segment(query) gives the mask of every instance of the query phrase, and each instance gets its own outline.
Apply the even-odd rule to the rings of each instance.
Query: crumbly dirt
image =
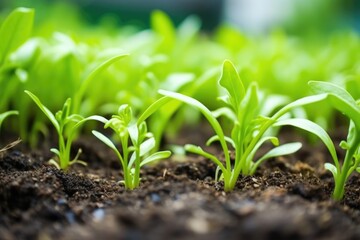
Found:
[[[132,191],[125,190],[119,182],[122,178],[120,166],[111,151],[92,137],[84,137],[73,146],[83,148],[82,158],[88,162],[88,167],[76,166],[67,172],[61,171],[47,164],[48,152],[29,152],[21,145],[0,154],[0,239],[10,240],[15,239],[155,239],[325,239],[360,239],[360,175],[351,176],[346,188],[346,198],[340,202],[335,202],[330,199],[333,186],[332,176],[323,167],[324,162],[328,160],[328,155],[323,146],[306,145],[295,155],[270,160],[260,167],[254,176],[240,177],[234,191],[225,194],[222,183],[214,183],[215,165],[204,158],[190,155],[185,158],[178,157],[163,161],[153,166],[148,166],[142,169],[142,182],[140,188]],[[291,139],[285,135],[282,140]]]

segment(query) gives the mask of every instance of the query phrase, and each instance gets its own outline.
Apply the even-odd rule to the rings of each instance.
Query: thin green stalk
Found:
[[[341,169],[341,173],[338,176],[337,182],[336,180],[335,183],[335,188],[333,194],[333,199],[336,200],[340,200],[344,197],[345,184],[349,175],[348,173],[352,163],[354,155],[356,152],[359,146],[359,144],[349,144],[350,147],[346,153],[343,165]],[[360,143],[360,136],[357,132],[353,140],[353,143]]]

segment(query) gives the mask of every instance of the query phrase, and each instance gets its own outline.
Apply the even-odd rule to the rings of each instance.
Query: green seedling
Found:
[[[129,105],[125,104],[119,107],[118,114],[112,116],[112,118],[105,123],[105,128],[111,128],[119,139],[120,140],[121,150],[119,150],[109,138],[103,134],[97,131],[93,131],[94,135],[114,151],[119,159],[124,173],[124,178],[123,182],[126,189],[132,190],[140,185],[140,168],[146,164],[162,159],[168,158],[172,153],[169,151],[161,151],[153,153],[152,152],[156,145],[156,141],[152,133],[148,132],[145,120],[149,115],[145,116],[150,111],[155,109],[156,105],[151,105],[152,109],[147,111],[140,117],[138,121],[134,121],[131,108]]]
[[[83,161],[78,159],[81,153],[81,149],[79,149],[74,159],[71,160],[71,149],[72,143],[76,137],[79,132],[80,128],[84,123],[88,121],[93,120],[99,121],[104,123],[108,120],[100,116],[95,115],[85,118],[78,114],[71,114],[71,100],[69,97],[64,104],[62,110],[58,111],[55,115],[41,102],[37,96],[28,91],[25,91],[50,121],[54,127],[58,135],[58,148],[52,148],[51,151],[58,157],[55,159],[50,159],[49,163],[55,165],[59,169],[67,170],[72,164],[79,163],[85,165],[87,164]]]
[[[213,112],[197,100],[182,94],[161,90],[158,92],[161,94],[188,104],[198,109],[205,117],[213,128],[216,135],[212,137],[207,141],[207,146],[216,141],[220,142],[225,158],[225,165],[219,158],[197,146],[186,144],[185,149],[190,152],[204,156],[214,162],[219,167],[217,172],[221,171],[221,176],[215,178],[224,180],[224,190],[229,191],[233,189],[240,174],[245,175],[252,175],[261,163],[270,158],[293,153],[300,149],[302,143],[296,142],[279,145],[279,140],[277,136],[269,135],[271,128],[287,125],[296,127],[312,133],[319,137],[334,155],[335,149],[328,134],[319,126],[310,120],[298,118],[291,118],[285,115],[290,112],[295,108],[321,101],[326,98],[326,94],[321,94],[302,98],[282,107],[271,116],[265,116],[259,115],[259,99],[257,85],[253,82],[246,90],[233,64],[229,61],[225,61],[223,65],[222,75],[218,84],[226,90],[226,95],[220,98],[225,105],[225,107]],[[230,137],[225,135],[222,127],[216,118],[220,116],[224,116],[230,119],[234,123]],[[254,162],[255,153],[264,143],[270,141],[275,147]],[[235,160],[231,162],[229,150],[229,145],[235,150]]]
[[[333,174],[335,186],[332,196],[334,200],[340,200],[344,197],[345,185],[348,178],[355,170],[360,172],[360,117],[360,101],[355,101],[353,97],[345,90],[331,83],[315,81],[310,81],[309,84],[316,93],[327,93],[327,101],[335,108],[347,116],[350,120],[346,142],[341,140],[340,147],[346,151],[344,160],[342,164],[339,161],[336,154],[332,155],[333,161],[335,163],[326,163],[324,167]]]

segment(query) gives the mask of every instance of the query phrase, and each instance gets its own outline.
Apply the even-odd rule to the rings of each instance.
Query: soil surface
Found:
[[[84,137],[74,145],[74,149],[81,147],[84,153],[81,157],[89,163],[87,167],[78,165],[65,173],[46,163],[50,156],[48,151],[28,152],[21,144],[0,154],[0,239],[38,239],[42,240],[57,239],[228,239],[360,239],[360,175],[351,176],[346,188],[346,198],[340,202],[333,202],[330,197],[333,187],[332,175],[322,167],[329,156],[324,147],[305,145],[296,155],[271,159],[261,166],[254,176],[239,177],[235,191],[224,193],[222,183],[214,183],[215,165],[208,160],[198,156],[176,157],[163,161],[156,165],[144,167],[142,171],[142,182],[140,188],[132,191],[125,190],[118,182],[122,179],[120,167],[115,157],[107,147],[92,137]]]

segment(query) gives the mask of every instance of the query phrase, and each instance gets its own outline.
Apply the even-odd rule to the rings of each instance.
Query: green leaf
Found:
[[[236,113],[238,114],[238,109],[242,100],[245,95],[245,89],[237,71],[234,66],[229,60],[225,60],[223,64],[222,74],[219,81],[219,84],[226,89],[229,95],[229,100]]]
[[[129,135],[131,140],[134,146],[135,145],[136,145],[139,140],[138,137],[139,137],[139,133],[138,126],[135,124],[130,125],[128,128],[127,127]]]
[[[344,89],[334,84],[326,82],[314,81],[310,81],[309,84],[312,89],[316,92],[320,92],[327,93],[330,101],[333,107],[334,107],[347,116],[353,121],[358,131],[360,131],[360,108],[357,104],[353,97]]]
[[[84,79],[81,83],[79,90],[76,93],[74,100],[74,110],[75,112],[79,112],[80,105],[83,97],[86,91],[93,80],[94,79],[102,72],[107,69],[110,65],[128,56],[130,54],[121,54],[114,57],[110,58],[102,63],[90,72]]]
[[[317,94],[326,93],[335,95],[343,99],[351,105],[353,105],[353,107],[356,107],[357,105],[355,100],[354,99],[347,91],[340,87],[334,84],[329,82],[315,81],[309,81],[309,83],[308,83],[311,89]]]
[[[257,113],[259,101],[257,93],[258,92],[256,83],[252,83],[249,87],[246,93],[239,106],[238,115],[238,119],[240,123],[241,126],[245,129],[255,117],[256,112]]]
[[[140,149],[136,150],[139,151],[139,157],[142,157],[151,151],[155,146],[155,139],[153,137],[148,139],[142,143],[141,142]],[[131,168],[134,163],[136,159],[136,152],[133,152],[131,156],[128,164],[128,168]]]
[[[315,103],[321,101],[325,100],[328,96],[328,94],[317,94],[319,95],[314,95],[301,98],[290,103],[283,107],[278,111],[271,117],[273,120],[277,120],[278,119],[282,116],[290,111],[294,108],[303,106]]]
[[[168,15],[167,15],[163,12],[159,10],[156,10],[152,12],[151,17],[151,26],[153,30],[163,38],[163,43],[166,49],[167,49],[171,48],[174,44],[176,39],[176,31],[174,26],[171,20]]]
[[[62,122],[66,122],[65,121],[70,114],[71,102],[71,98],[68,98],[65,102],[63,106],[61,117],[60,121]]]
[[[140,156],[143,156],[151,151],[155,146],[155,140],[153,137],[148,139],[147,140],[142,143],[141,142],[140,149]]]
[[[286,155],[291,154],[297,151],[301,148],[302,144],[298,142],[294,142],[296,143],[290,143],[284,144],[278,147],[276,147],[272,149],[255,162],[251,170],[251,174],[254,174],[257,168],[261,163],[270,158],[274,158],[274,157]]]
[[[171,100],[171,98],[169,97],[162,97],[149,106],[141,115],[138,119],[137,121],[137,125],[139,125],[143,122],[155,112],[160,108]]]
[[[213,136],[209,139],[208,140],[206,143],[206,146],[210,146],[213,142],[218,141],[219,141],[219,137],[216,135]],[[225,136],[225,141],[228,142],[235,150],[235,144],[233,140],[234,139],[232,139],[229,137]]]
[[[0,30],[0,66],[4,62],[5,58],[13,51],[16,49],[23,43],[27,40],[31,33],[33,24],[34,16],[34,10],[27,8],[18,8],[11,12],[2,24]]]
[[[334,179],[337,179],[338,173],[336,166],[330,163],[325,163],[324,165],[325,169],[329,170],[333,175]]]
[[[161,83],[160,88],[170,91],[174,91],[177,92],[184,86],[190,83],[195,80],[195,75],[192,73],[173,73],[168,76],[165,81]]]
[[[186,144],[184,147],[186,151],[202,156],[206,158],[207,158],[215,163],[221,169],[223,173],[227,172],[225,167],[218,158],[217,158],[213,155],[209,153],[204,151],[201,147],[190,144]]]
[[[105,144],[112,149],[117,152],[118,151],[116,147],[112,141],[107,137],[103,134],[95,130],[93,130],[92,133],[100,140]]]
[[[49,150],[55,154],[60,157],[60,153],[58,149],[54,148],[52,148]]]
[[[140,167],[141,167],[147,164],[161,159],[165,159],[170,157],[171,156],[171,152],[169,151],[162,151],[154,153],[146,158],[140,163]]]
[[[285,120],[280,120],[273,125],[276,126],[283,126],[288,125],[296,127],[302,129],[311,133],[315,135],[321,139],[328,149],[338,169],[339,168],[340,169],[335,147],[330,137],[324,129],[317,124],[309,120],[305,119],[283,119]]]
[[[227,107],[221,107],[223,108],[219,108],[213,111],[212,112],[212,113],[215,118],[219,118],[221,116],[227,117],[228,119],[232,121],[236,121],[237,119],[237,117],[231,109]]]
[[[195,99],[179,93],[171,92],[163,90],[159,90],[158,92],[163,95],[173,98],[188,104],[196,108],[203,114],[214,130],[216,134],[219,138],[219,141],[223,150],[225,157],[226,164],[229,168],[230,166],[230,158],[228,149],[224,134],[221,126],[210,110],[200,102]]]
[[[246,158],[245,165],[243,172],[246,173],[251,173],[252,169],[252,166],[254,166],[254,157],[259,148],[267,141],[271,141],[271,143],[275,146],[279,146],[279,140],[277,137],[269,136],[264,136],[266,137],[262,137],[255,145]],[[257,166],[252,170],[255,171],[257,167]]]
[[[40,109],[48,118],[54,126],[58,133],[61,134],[60,131],[60,126],[56,118],[51,112],[48,108],[45,107],[39,99],[39,98],[29,91],[25,90],[25,93],[29,95],[31,98],[36,104]]]

